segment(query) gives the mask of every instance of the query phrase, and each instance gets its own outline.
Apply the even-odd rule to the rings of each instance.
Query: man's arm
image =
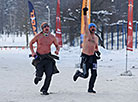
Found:
[[[101,59],[100,58],[101,53],[99,52],[98,45],[98,38],[99,37],[95,36],[96,37],[95,41],[96,43],[95,50],[95,54],[97,59]]]
[[[84,32],[86,36],[87,36],[89,32],[88,25],[87,13],[88,9],[86,6],[85,8],[83,8],[84,21]]]
[[[54,36],[54,44],[56,48],[55,54],[57,54],[58,56],[60,48],[58,44],[57,40]]]
[[[30,44],[29,44],[31,52],[32,52],[32,56],[35,57],[33,56],[37,54],[34,52],[33,45],[36,41],[37,37],[35,36],[30,42]]]
[[[95,34],[95,43],[96,41],[95,51],[98,51],[98,38]]]

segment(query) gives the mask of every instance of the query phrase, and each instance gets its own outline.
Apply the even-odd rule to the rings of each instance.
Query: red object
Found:
[[[133,51],[133,0],[128,0],[128,17],[127,30],[127,50]]]
[[[60,11],[60,0],[57,0],[57,5],[56,18],[56,36],[59,46],[62,47],[62,37],[61,28],[61,24]]]
[[[25,48],[26,47],[22,47],[23,51]]]

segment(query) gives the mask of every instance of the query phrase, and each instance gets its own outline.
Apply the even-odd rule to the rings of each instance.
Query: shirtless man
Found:
[[[82,49],[82,56],[81,54],[82,60],[82,66],[83,72],[80,72],[78,69],[76,72],[74,76],[73,75],[73,80],[76,81],[78,77],[85,78],[87,78],[89,74],[89,69],[91,69],[91,76],[89,81],[88,92],[92,93],[96,93],[93,88],[94,88],[94,84],[97,76],[97,59],[101,58],[100,57],[100,52],[98,50],[98,38],[95,34],[96,29],[96,25],[93,23],[92,23],[88,25],[87,18],[87,14],[88,8],[85,7],[83,10],[84,12],[84,37]]]
[[[59,52],[59,47],[56,39],[54,35],[50,34],[49,30],[50,31],[49,25],[45,22],[41,24],[42,32],[38,33],[40,34],[35,35],[35,37],[31,40],[30,45],[30,49],[32,53],[33,58],[34,56],[38,56],[40,60],[40,61],[36,66],[36,76],[34,80],[34,83],[37,84],[38,84],[39,80],[40,82],[41,80],[44,72],[46,76],[44,84],[40,91],[41,92],[43,93],[41,94],[48,95],[49,95],[48,90],[51,80],[53,72],[55,66],[55,62],[54,60],[49,58],[45,58],[46,55],[50,55],[51,53],[51,45],[54,44],[56,48],[55,54],[57,54],[58,56]],[[37,49],[35,53],[35,50],[34,52],[33,45],[36,41],[37,45]]]

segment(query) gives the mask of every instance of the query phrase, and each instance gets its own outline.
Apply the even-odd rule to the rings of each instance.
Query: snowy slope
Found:
[[[28,49],[6,49],[0,50],[0,102],[138,102],[138,50],[136,49],[135,48],[133,52],[128,51],[128,70],[131,70],[133,76],[121,76],[119,75],[125,71],[126,58],[126,54],[125,50],[120,50],[116,51],[106,50],[102,48],[99,48],[102,54],[101,58],[98,62],[98,75],[95,86],[96,94],[93,94],[87,93],[87,89],[89,78],[88,79],[84,79],[78,78],[77,82],[73,82],[72,77],[75,72],[78,68],[75,68],[75,64],[79,63],[80,61],[80,51],[79,47],[72,47],[64,46],[60,51],[60,59],[57,63],[58,68],[61,72],[58,74],[53,76],[52,82],[49,91],[53,93],[48,96],[46,96],[40,95],[39,91],[44,81],[40,82],[36,87],[33,82],[34,74],[35,70],[31,63],[32,58],[28,58],[29,53],[30,55],[30,50]],[[54,52],[55,48],[53,46],[52,48],[52,52]]]

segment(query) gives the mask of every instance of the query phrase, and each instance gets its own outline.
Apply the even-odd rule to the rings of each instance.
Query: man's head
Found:
[[[41,25],[41,29],[42,29],[44,33],[48,33],[50,29],[48,24],[45,22],[44,21]]]
[[[90,23],[88,27],[88,28],[90,32],[90,33],[94,33],[96,30],[96,25],[94,23]]]

